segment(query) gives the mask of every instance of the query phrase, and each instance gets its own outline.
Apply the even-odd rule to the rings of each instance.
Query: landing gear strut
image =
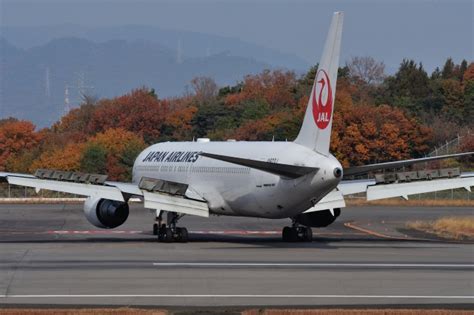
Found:
[[[282,238],[284,242],[296,242],[300,241],[305,242],[311,242],[312,240],[312,229],[309,227],[299,225],[295,220],[292,221],[292,225],[291,227],[287,226],[283,228],[282,234]]]
[[[153,225],[153,235],[158,235],[160,227],[161,227],[162,223],[163,210],[162,212],[160,209],[159,213],[157,209],[158,214],[155,219],[155,223]]]
[[[175,212],[167,212],[167,223],[162,223],[163,221],[162,216],[164,211],[160,211],[158,216],[156,218],[156,222],[153,226],[153,234],[157,236],[159,241],[164,242],[188,242],[188,232],[186,228],[182,227],[176,227],[178,220],[182,218],[185,214],[179,215]]]

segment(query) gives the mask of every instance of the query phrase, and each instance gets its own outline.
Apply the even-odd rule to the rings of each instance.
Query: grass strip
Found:
[[[467,216],[465,217],[446,217],[440,218],[436,220],[430,221],[413,221],[407,223],[407,227],[413,229],[427,233],[433,234],[439,237],[457,240],[474,240],[474,216]]]
[[[347,206],[408,206],[439,207],[445,206],[460,207],[474,207],[474,200],[460,199],[440,199],[436,200],[432,199],[412,199],[406,200],[399,198],[381,199],[383,200],[368,201],[364,199],[348,198],[345,200]]]

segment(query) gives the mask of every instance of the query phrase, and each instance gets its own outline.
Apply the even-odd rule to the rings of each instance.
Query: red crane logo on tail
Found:
[[[333,104],[333,100],[331,83],[327,74],[326,71],[321,69],[317,73],[315,85],[312,92],[312,106],[313,114],[316,124],[319,129],[325,129],[328,125],[331,119]]]

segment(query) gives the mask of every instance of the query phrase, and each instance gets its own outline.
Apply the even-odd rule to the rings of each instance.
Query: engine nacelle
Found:
[[[294,218],[299,223],[306,226],[313,227],[325,227],[333,223],[340,214],[342,209],[336,208],[334,210],[334,216],[329,210],[317,211],[300,214]]]
[[[128,203],[113,200],[92,198],[88,197],[84,204],[84,212],[87,219],[91,224],[97,227],[102,228],[108,229],[115,228],[123,224],[127,219],[129,215],[129,208]]]

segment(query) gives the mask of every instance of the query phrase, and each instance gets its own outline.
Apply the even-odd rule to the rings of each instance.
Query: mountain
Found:
[[[60,25],[36,26],[2,26],[2,36],[14,45],[24,49],[42,45],[54,39],[65,37],[76,37],[98,42],[120,39],[128,41],[143,40],[157,43],[175,51],[180,45],[183,56],[192,57],[204,57],[215,54],[226,52],[230,55],[250,58],[279,67],[301,71],[305,71],[309,66],[308,62],[293,54],[281,53],[280,51],[252,43],[246,42],[236,38],[201,33],[197,32],[165,29],[156,26],[140,25],[131,25],[95,27],[71,24],[64,24]]]
[[[1,67],[0,78],[0,118],[12,116],[31,120],[40,127],[51,125],[64,113],[65,91],[67,85],[71,105],[76,106],[80,101],[80,91],[100,97],[111,97],[120,95],[140,86],[154,88],[160,97],[181,95],[191,80],[197,76],[210,76],[220,85],[233,84],[248,74],[259,72],[266,68],[273,68],[271,64],[247,57],[234,55],[228,52],[207,55],[183,56],[181,61],[177,60],[177,52],[165,45],[143,39],[125,40],[112,40],[97,42],[82,38],[68,37],[54,39],[44,44],[24,49],[17,48],[5,39],[0,40]]]
[[[0,38],[0,57],[2,61],[6,60],[10,60],[17,57],[20,57],[23,51],[24,50],[19,49],[16,47],[10,44],[5,38],[1,37]]]

